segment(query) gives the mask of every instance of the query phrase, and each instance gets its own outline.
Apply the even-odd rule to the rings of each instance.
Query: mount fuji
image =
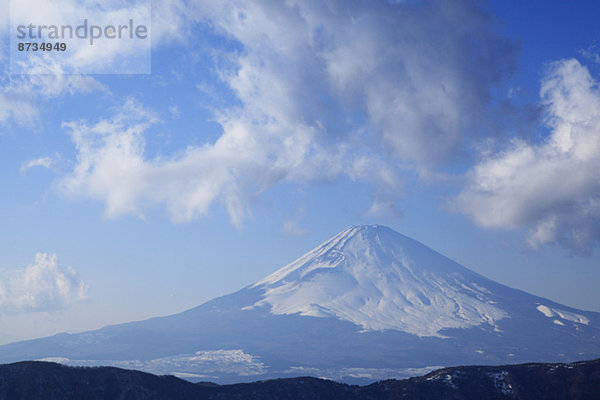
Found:
[[[56,361],[72,365],[110,365],[178,376],[194,380],[212,380],[222,383],[288,376],[311,375],[349,382],[361,382],[417,375],[442,366],[534,362],[567,362],[600,357],[600,313],[579,310],[496,283],[458,264],[416,241],[383,226],[372,225],[350,227],[281,269],[250,286],[175,315],[110,326],[98,330],[74,334],[64,334],[0,346],[0,363],[32,359]]]

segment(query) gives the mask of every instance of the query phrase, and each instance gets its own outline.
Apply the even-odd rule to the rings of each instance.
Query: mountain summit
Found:
[[[415,241],[383,226],[371,225],[350,227],[315,249],[252,286],[264,291],[263,298],[254,306],[269,305],[273,314],[295,314],[318,317],[334,317],[351,322],[368,330],[393,329],[421,336],[440,336],[439,331],[446,328],[467,328],[486,323],[495,327],[495,322],[507,316],[506,312],[495,305],[486,286],[491,282]]]
[[[600,357],[600,314],[575,309],[497,283],[469,270],[416,241],[383,226],[372,225],[350,227],[284,267],[252,285],[179,314],[113,326],[77,334],[61,334],[46,338],[0,346],[0,363],[31,359],[45,359],[72,365],[111,365],[163,374],[174,374],[186,378],[227,382],[287,376],[310,375],[354,382],[415,375],[440,366],[529,362],[566,362]]]

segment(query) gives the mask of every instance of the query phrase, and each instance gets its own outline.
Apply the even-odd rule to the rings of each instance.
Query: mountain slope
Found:
[[[446,328],[468,328],[485,323],[495,327],[495,322],[507,316],[506,312],[496,305],[487,286],[493,286],[490,281],[443,257],[422,245],[385,227],[352,227],[334,237],[321,246],[252,286],[264,291],[263,298],[254,306],[269,305],[273,314],[296,314],[319,317],[334,317],[351,322],[368,330],[394,329],[421,336],[440,336],[439,331]]]
[[[498,284],[465,268],[423,245],[388,228],[379,226],[363,226],[349,228],[266,278],[235,293],[215,299],[180,314],[113,326],[78,334],[62,334],[46,338],[0,346],[0,362],[10,362],[28,359],[50,359],[76,365],[106,364],[154,372],[175,374],[188,378],[225,382],[307,374],[354,382],[416,375],[440,366],[463,364],[494,364],[536,361],[563,362],[600,357],[600,314],[578,310]]]

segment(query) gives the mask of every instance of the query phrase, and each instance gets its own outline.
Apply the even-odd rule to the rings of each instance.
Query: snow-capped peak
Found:
[[[272,314],[295,314],[318,317],[336,317],[361,326],[366,330],[394,329],[421,336],[443,336],[439,331],[446,328],[465,328],[487,323],[493,326],[496,321],[507,316],[506,312],[493,303],[490,290],[485,286],[489,281],[415,241],[383,226],[371,225],[367,226],[352,226],[296,260],[252,286],[265,290],[262,298],[251,307],[269,306]]]

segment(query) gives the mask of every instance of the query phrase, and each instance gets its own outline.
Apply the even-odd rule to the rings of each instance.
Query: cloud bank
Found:
[[[159,22],[158,41],[177,36],[163,19],[172,19],[175,24],[193,23],[237,45],[220,47],[224,41],[212,42],[216,73],[236,98],[230,105],[215,112],[214,119],[222,126],[222,135],[213,143],[184,148],[175,156],[150,158],[146,152],[146,132],[158,119],[137,102],[129,99],[123,111],[93,122],[79,121],[65,123],[77,148],[77,163],[71,174],[61,181],[61,190],[68,195],[85,196],[105,203],[109,217],[131,212],[141,216],[148,207],[164,206],[174,221],[187,221],[205,215],[212,203],[222,203],[237,227],[248,214],[250,199],[280,182],[302,183],[344,176],[375,183],[377,194],[372,213],[397,215],[393,199],[402,189],[402,177],[408,170],[423,173],[453,160],[455,154],[463,153],[488,116],[492,90],[512,67],[512,47],[494,32],[494,24],[479,2],[467,1],[386,2],[338,1],[319,2],[235,1],[220,2],[192,2],[183,7],[181,1],[161,2],[161,9],[168,8]]]
[[[586,67],[582,66],[577,60],[571,59],[552,63],[541,85],[540,97],[546,110],[546,124],[550,132],[542,143],[530,143],[523,140],[515,140],[504,151],[487,156],[470,172],[468,185],[456,199],[456,207],[483,227],[512,229],[521,228],[530,229],[529,241],[534,247],[545,243],[556,242],[577,252],[589,251],[593,245],[600,241],[600,89]]]
[[[93,121],[71,121],[64,124],[76,147],[75,167],[57,184],[64,195],[90,198],[105,204],[106,216],[113,217],[129,213],[143,217],[149,208],[164,208],[174,222],[184,222],[205,216],[215,203],[225,207],[234,225],[241,226],[255,197],[279,183],[306,183],[344,176],[374,185],[374,200],[366,215],[398,218],[402,213],[396,207],[405,179],[439,173],[458,160],[464,162],[486,135],[495,136],[494,92],[514,67],[514,47],[496,32],[496,23],[484,2],[466,0],[403,2],[376,1],[368,2],[335,0],[320,2],[260,0],[211,2],[163,0],[153,6],[153,46],[164,46],[175,40],[184,45],[198,30],[220,39],[203,41],[201,48],[215,60],[214,71],[223,86],[234,99],[214,112],[213,118],[223,129],[217,141],[181,148],[177,154],[148,156],[146,135],[160,122],[155,112],[133,99],[126,100],[121,110]],[[482,227],[528,230],[531,246],[555,242],[576,252],[588,252],[600,239],[600,216],[598,88],[587,69],[574,59],[553,63],[542,81],[541,103],[546,111],[545,125],[549,133],[541,142],[516,139],[500,151],[484,155],[469,172],[465,186],[452,204]],[[52,74],[12,78],[0,92],[0,122],[32,123],[38,115],[34,92],[47,99],[63,95],[107,89],[91,77],[67,75],[54,64],[43,66]],[[194,82],[199,89],[207,83]]]
[[[73,303],[84,299],[87,286],[73,269],[59,264],[56,255],[43,253],[37,253],[33,264],[24,269],[18,270],[0,282],[0,313],[10,314],[35,311],[55,311],[69,306]]]
[[[248,123],[249,119],[260,123],[251,127],[255,136],[268,125],[282,135],[292,127],[298,126],[307,139],[326,136],[332,140],[353,141],[363,128],[378,150],[387,149],[400,160],[424,168],[438,164],[464,150],[466,139],[472,138],[488,111],[492,89],[512,67],[512,46],[496,34],[494,21],[482,9],[482,3],[470,1],[385,2],[331,1],[321,3],[264,1],[202,2],[196,12],[209,21],[216,31],[242,45],[244,49],[232,59],[233,69],[222,73],[223,78],[241,102],[241,107],[221,117],[223,123]]]

